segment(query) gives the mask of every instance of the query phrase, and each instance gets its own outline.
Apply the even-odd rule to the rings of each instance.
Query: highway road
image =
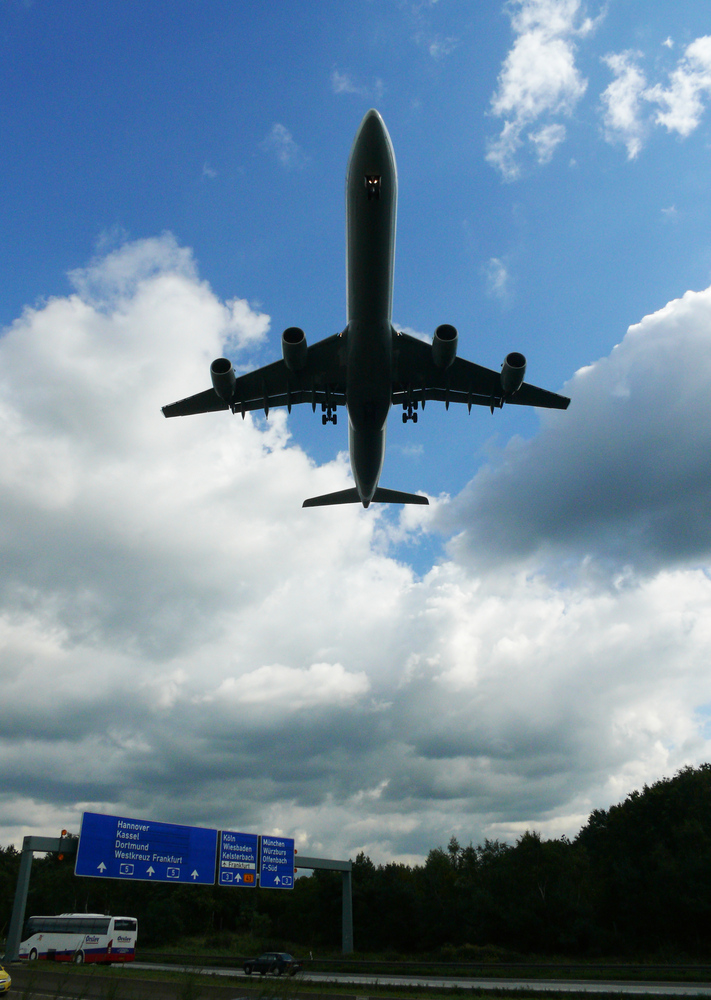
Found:
[[[565,992],[620,993],[633,995],[696,996],[711,997],[711,984],[617,981],[496,978],[465,978],[375,975],[307,972],[303,977],[303,983],[334,982],[353,985],[359,990],[363,990],[362,1000],[368,1000],[368,987],[376,984],[412,987],[416,985],[449,989],[456,987],[466,989],[479,988],[484,989]],[[259,982],[272,977],[246,976],[241,969],[225,969],[189,967],[187,971],[244,978],[245,983]],[[176,966],[133,962],[125,968],[175,970]]]

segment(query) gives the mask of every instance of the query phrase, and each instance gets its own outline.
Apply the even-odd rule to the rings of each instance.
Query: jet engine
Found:
[[[282,335],[282,352],[284,361],[286,366],[289,370],[294,372],[302,370],[305,366],[307,361],[307,344],[305,335],[302,329],[295,327],[285,329]]]
[[[521,386],[524,379],[526,367],[526,359],[521,353],[515,352],[511,352],[506,357],[502,366],[500,379],[504,397],[512,396]]]
[[[213,387],[218,396],[226,402],[231,403],[233,399],[236,379],[235,373],[231,362],[225,358],[217,358],[211,365],[210,370]]]
[[[433,361],[438,368],[447,369],[452,364],[456,357],[458,337],[458,332],[454,326],[448,324],[444,324],[437,327],[434,334],[432,345],[432,349]]]

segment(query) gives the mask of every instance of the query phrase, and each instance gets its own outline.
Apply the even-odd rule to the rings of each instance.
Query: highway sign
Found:
[[[218,857],[218,884],[222,886],[255,888],[257,884],[258,835],[226,831],[222,831],[220,838],[220,849]]]
[[[289,838],[282,838],[262,835],[261,839],[260,862],[260,887],[265,888],[292,889],[294,882],[294,840]]]
[[[191,827],[84,812],[74,874],[83,876],[197,884],[214,884],[217,847],[217,831],[203,828]]]

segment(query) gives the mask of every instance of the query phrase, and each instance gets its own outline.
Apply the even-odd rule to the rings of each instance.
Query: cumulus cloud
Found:
[[[574,832],[592,806],[607,805],[641,783],[708,756],[702,707],[711,703],[708,550],[709,433],[706,420],[711,292],[689,293],[630,329],[617,349],[572,379],[570,411],[549,416],[532,442],[512,441],[456,499],[405,511],[394,526],[377,509],[301,509],[302,498],[349,485],[346,455],[317,467],[290,436],[287,416],[234,418],[224,412],[165,421],[159,405],[206,387],[209,362],[228,348],[243,364],[270,322],[241,299],[224,304],[200,278],[191,253],[166,236],[119,247],[74,274],[76,292],[25,312],[0,336],[0,677],[0,842],[77,826],[82,809],[231,828],[240,802],[240,828],[291,833],[308,854],[414,859],[455,833],[462,840],[518,835],[527,824],[556,835]],[[420,576],[387,545],[432,528],[432,519],[454,537],[449,555]]]
[[[647,83],[645,75],[638,66],[639,53],[627,51],[622,53],[606,55],[603,60],[614,74],[615,79],[604,91],[601,98],[604,109],[604,120],[605,136],[608,142],[622,141],[626,147],[629,159],[634,159],[640,152],[647,126],[643,102]]]
[[[655,117],[656,124],[663,125],[668,131],[675,131],[684,138],[698,127],[704,110],[703,98],[711,94],[711,36],[704,36],[697,39],[688,46],[683,57],[671,75],[668,88],[657,84],[646,93],[647,99],[661,106]]]
[[[491,113],[505,121],[499,136],[488,143],[487,161],[500,171],[506,180],[515,180],[520,174],[519,153],[526,135],[533,142],[539,162],[549,162],[555,148],[565,137],[565,127],[559,122],[546,121],[542,128],[532,131],[532,127],[542,118],[570,116],[586,91],[587,83],[575,64],[576,40],[590,33],[595,23],[584,14],[580,0],[512,0],[507,5],[516,39],[503,64],[498,81],[498,87],[491,101]]]
[[[705,416],[707,389],[711,375],[711,288],[701,292],[689,292],[630,328],[621,343],[607,356],[579,371],[565,389],[573,400],[569,412],[545,414],[542,431],[534,442],[511,441],[493,464],[481,470],[448,512],[440,515],[465,526],[455,548],[462,558],[469,552],[479,560],[521,560],[553,553],[567,566],[567,559],[602,561],[616,573],[630,566],[639,572],[654,573],[666,566],[697,565],[711,555],[711,524],[707,515],[711,499],[711,427]]]
[[[646,76],[639,64],[643,53],[627,51],[606,55],[603,60],[616,77],[602,94],[603,116],[606,139],[610,142],[623,141],[630,159],[637,157],[647,136],[656,124],[686,139],[699,125],[705,110],[705,103],[711,93],[711,36],[703,36],[691,43],[670,74],[666,85],[658,82],[648,87]],[[662,44],[671,49],[670,39]]]

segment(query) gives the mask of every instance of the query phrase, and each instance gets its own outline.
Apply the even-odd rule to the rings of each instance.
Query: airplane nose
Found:
[[[370,109],[363,118],[359,131],[361,137],[370,142],[383,140],[387,134],[384,122],[379,112],[375,109]]]
[[[395,165],[394,154],[389,134],[380,113],[375,109],[371,109],[365,115],[361,123],[355,138],[352,154],[352,161],[357,160],[362,167],[372,166],[376,173],[381,173],[385,170],[393,170]]]

